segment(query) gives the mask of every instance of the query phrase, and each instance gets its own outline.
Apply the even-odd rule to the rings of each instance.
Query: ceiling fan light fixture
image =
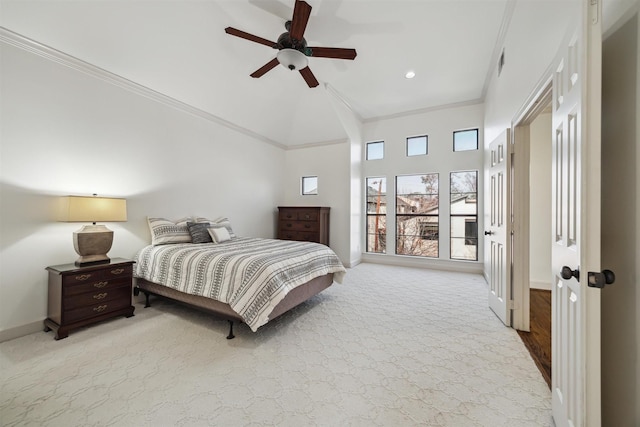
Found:
[[[308,59],[306,55],[299,51],[295,49],[286,48],[279,51],[277,55],[277,58],[280,64],[291,70],[301,70],[308,66]]]

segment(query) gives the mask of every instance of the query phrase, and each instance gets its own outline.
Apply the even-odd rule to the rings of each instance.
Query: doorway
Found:
[[[551,226],[552,206],[552,148],[551,81],[544,83],[515,121],[513,127],[513,154],[511,175],[512,183],[513,216],[512,257],[512,293],[514,301],[513,324],[549,387],[551,386],[551,285],[552,281],[551,250],[552,230]]]

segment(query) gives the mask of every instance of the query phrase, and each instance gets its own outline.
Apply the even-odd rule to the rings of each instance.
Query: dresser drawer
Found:
[[[69,296],[64,299],[64,304],[65,310],[75,309],[80,307],[87,306],[114,300],[115,299],[122,299],[130,301],[132,289],[130,283],[126,283],[121,282],[119,287],[110,287],[106,289],[94,291],[73,296]]]
[[[319,215],[318,211],[313,209],[285,209],[279,211],[279,218],[282,222],[282,220],[314,221],[318,221]]]
[[[131,302],[130,298],[125,299],[116,299],[111,301],[99,302],[92,305],[70,310],[65,310],[63,317],[63,323],[70,323],[104,314],[123,308],[130,306]]]
[[[282,221],[280,224],[280,229],[288,231],[315,231],[319,230],[319,225],[317,222],[305,221]]]
[[[278,235],[278,239],[286,240],[315,242],[318,237],[318,233],[295,231],[288,231],[282,230]]]

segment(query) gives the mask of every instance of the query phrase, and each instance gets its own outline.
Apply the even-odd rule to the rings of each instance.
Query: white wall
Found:
[[[58,195],[89,195],[94,192],[106,196],[125,197],[128,202],[128,222],[107,224],[115,233],[111,257],[132,257],[137,250],[150,241],[146,220],[147,215],[174,218],[189,215],[228,216],[238,235],[274,238],[276,207],[281,200],[285,154],[282,149],[223,126],[133,93],[104,81],[4,43],[0,43],[0,119],[0,340],[39,329],[46,314],[47,283],[46,266],[71,262],[76,258],[71,239],[72,234],[81,224],[57,223],[52,209]]]
[[[530,287],[533,288],[550,290],[552,273],[551,264],[551,242],[552,238],[551,217],[551,191],[552,185],[551,181],[552,143],[551,139],[552,131],[550,113],[542,113],[529,125],[530,135],[530,230],[530,261],[529,265],[530,271]]]
[[[283,189],[284,193],[281,205],[286,206],[330,206],[330,246],[339,257],[345,265],[349,265],[350,259],[350,168],[350,146],[348,142],[306,148],[287,150],[285,156],[285,164]],[[318,176],[318,195],[301,195],[301,180],[302,176]]]
[[[436,268],[451,268],[477,272],[482,259],[481,235],[479,242],[479,262],[449,260],[450,249],[449,228],[449,175],[450,171],[473,170],[482,171],[483,163],[482,140],[483,104],[471,105],[434,109],[414,114],[366,122],[363,127],[364,142],[361,155],[365,159],[366,142],[370,142],[383,140],[385,144],[384,159],[380,160],[364,161],[362,166],[363,180],[367,177],[383,176],[387,177],[388,211],[393,212],[395,205],[393,196],[394,177],[398,175],[411,174],[438,173],[440,182],[440,227],[439,258],[420,258],[394,255],[395,247],[395,227],[392,214],[387,217],[387,254],[365,254],[362,259],[372,262],[386,262],[404,264],[411,264]],[[479,128],[479,149],[473,151],[453,152],[453,131]],[[428,134],[428,156],[406,157],[406,137]],[[478,229],[480,236],[483,229],[483,213],[482,194],[479,194],[478,217]],[[479,173],[478,189],[482,188],[482,174]],[[361,243],[363,252],[366,248],[363,236]]]
[[[500,76],[495,68],[490,80],[485,99],[484,135],[485,149],[485,156],[489,156],[489,144],[506,129],[511,128],[512,122],[532,93],[550,73],[549,68],[569,28],[579,17],[579,2],[568,1],[564,2],[516,2],[512,17],[506,32],[503,45],[505,60]],[[489,261],[485,251],[485,276],[488,277]],[[487,190],[485,175],[485,192]]]
[[[640,76],[640,3],[636,3],[635,10],[622,15],[603,42],[602,191],[601,266],[616,272],[616,282],[601,292],[602,337],[602,406],[603,426],[640,426],[640,246],[640,175],[637,170],[640,163]]]

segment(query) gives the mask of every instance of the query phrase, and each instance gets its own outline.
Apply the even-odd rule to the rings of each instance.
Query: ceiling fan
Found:
[[[281,34],[276,42],[230,27],[225,28],[225,33],[268,46],[279,51],[275,58],[251,74],[252,78],[259,78],[278,65],[281,64],[291,70],[298,70],[310,88],[316,87],[319,83],[308,66],[308,57],[318,57],[353,60],[357,54],[355,49],[323,47],[309,47],[303,36],[311,13],[312,7],[303,0],[296,0],[294,8],[292,20],[285,23],[286,32]]]

